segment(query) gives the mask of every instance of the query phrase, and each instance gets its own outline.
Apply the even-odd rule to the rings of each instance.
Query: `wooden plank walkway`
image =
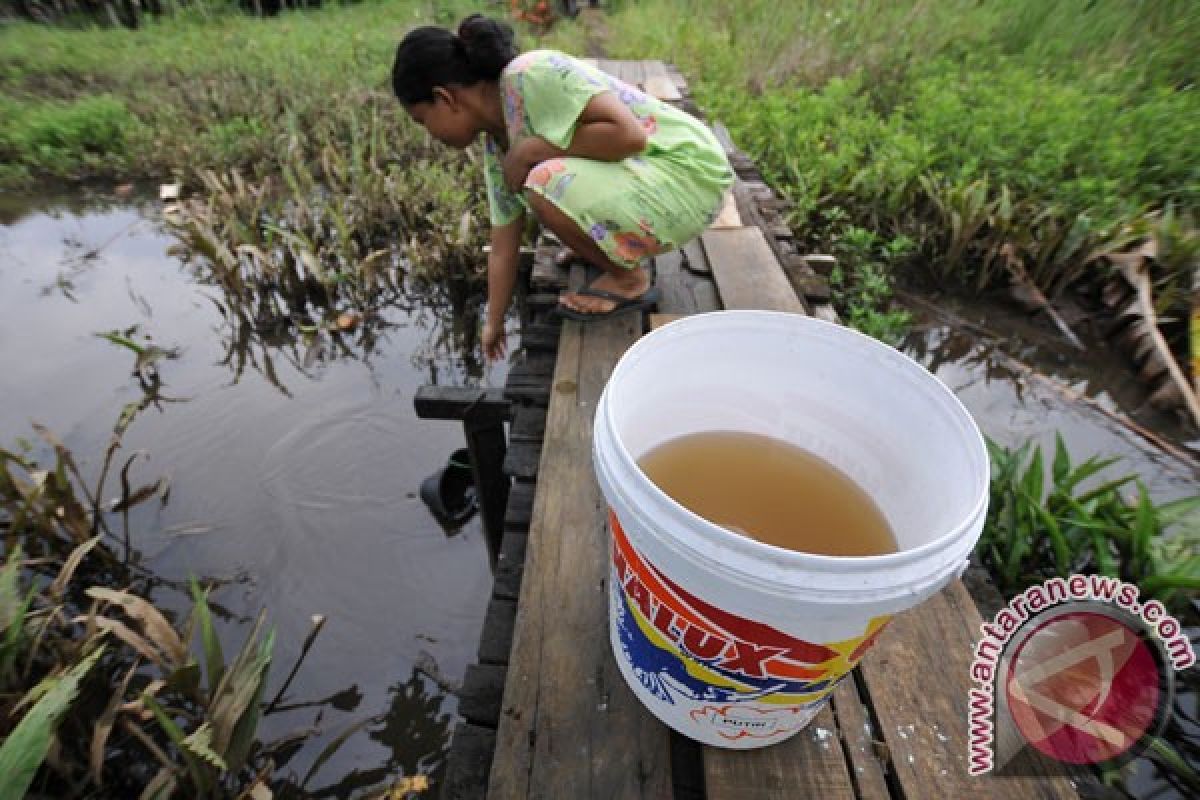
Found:
[[[792,739],[758,751],[734,751],[703,747],[671,732],[642,707],[619,674],[609,645],[606,597],[609,563],[606,505],[594,478],[591,456],[592,419],[602,388],[618,358],[642,334],[641,321],[630,315],[619,319],[561,324],[553,372],[543,385],[549,408],[530,412],[509,430],[513,448],[539,446],[536,470],[526,466],[510,496],[493,605],[510,616],[488,651],[491,662],[471,668],[459,710],[469,721],[457,729],[442,798],[516,798],[675,798],[689,800],[826,798],[863,800],[1074,798],[1076,794],[1066,778],[969,778],[966,772],[968,666],[981,619],[965,588],[957,581],[918,609],[898,616],[812,724]],[[733,208],[699,240],[655,260],[662,301],[653,322],[723,308],[775,309],[835,319],[823,280],[829,261],[801,255],[779,215],[784,205],[717,125],[738,175]],[[543,348],[556,339],[541,320],[562,287],[583,282],[580,266],[568,276],[552,264],[553,245],[543,242],[536,251],[530,279],[525,347]],[[695,112],[681,75],[662,63],[600,61],[599,66]],[[512,649],[500,657],[507,636]]]

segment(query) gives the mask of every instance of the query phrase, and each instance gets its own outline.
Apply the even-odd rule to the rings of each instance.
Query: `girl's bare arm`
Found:
[[[526,215],[522,214],[515,220],[505,225],[492,227],[490,237],[491,249],[488,256],[487,271],[488,296],[486,317],[483,334],[485,352],[489,358],[504,356],[504,319],[511,301],[518,271],[520,247]]]
[[[553,157],[574,156],[603,161],[617,161],[643,152],[649,138],[641,123],[621,100],[610,90],[592,97],[582,113],[571,141],[566,149],[560,148],[539,137],[528,137],[517,143],[509,153],[504,165],[506,181],[513,190],[518,189],[534,165]]]

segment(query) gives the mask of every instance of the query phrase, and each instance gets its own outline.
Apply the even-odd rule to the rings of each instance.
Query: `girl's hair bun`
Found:
[[[496,80],[507,65],[517,54],[513,29],[505,23],[476,13],[465,18],[458,27],[457,38],[472,72],[481,79]]]

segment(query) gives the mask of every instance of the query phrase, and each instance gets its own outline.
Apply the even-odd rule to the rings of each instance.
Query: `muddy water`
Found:
[[[504,367],[483,368],[472,358],[469,335],[454,326],[449,305],[414,293],[356,332],[308,344],[294,332],[272,332],[239,341],[221,312],[220,290],[202,284],[166,250],[174,242],[156,223],[157,205],[17,205],[9,198],[0,218],[0,443],[11,448],[19,437],[33,438],[29,422],[41,422],[60,435],[88,475],[94,475],[122,406],[156,395],[127,432],[119,461],[141,449],[147,454],[130,470],[134,486],[167,474],[172,486],[166,506],[145,504],[133,514],[135,545],[152,571],[171,580],[195,575],[225,581],[212,598],[231,614],[222,622],[226,653],[241,642],[260,607],[278,630],[271,695],[290,669],[315,613],[327,616],[326,625],[288,694],[293,703],[336,697],[320,724],[326,742],[352,722],[379,715],[313,778],[309,789],[338,785],[331,795],[436,767],[444,755],[456,702],[430,674],[457,681],[473,658],[492,581],[477,515],[454,536],[444,532],[417,497],[419,485],[464,441],[458,423],[416,420],[412,396],[421,383],[503,385]],[[94,334],[132,329],[133,340],[178,352],[178,357],[157,363],[159,385],[143,386],[133,374],[134,354]],[[266,740],[313,725],[316,707],[270,716],[262,729]],[[302,777],[323,743],[303,749],[287,767]],[[155,600],[179,610],[188,605],[177,591],[163,588]],[[119,493],[119,482],[110,480],[107,494]]]
[[[1000,305],[941,299],[936,310],[923,303],[910,302],[916,324],[901,348],[932,371],[951,388],[975,418],[984,434],[1011,448],[1031,439],[1041,443],[1045,455],[1052,456],[1056,432],[1062,435],[1074,464],[1092,456],[1122,458],[1106,475],[1136,473],[1158,501],[1196,494],[1200,489],[1200,438],[1177,417],[1149,407],[1146,393],[1122,355],[1110,349],[1102,339],[1085,338],[1088,350],[1081,353],[1063,342],[1053,330]]]

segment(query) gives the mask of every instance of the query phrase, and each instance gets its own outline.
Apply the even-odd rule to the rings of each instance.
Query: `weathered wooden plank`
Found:
[[[735,751],[705,748],[705,783],[708,800],[789,800],[793,798],[819,798],[823,800],[854,800],[854,789],[840,744],[837,727],[830,708],[825,707],[810,725],[790,739],[770,747],[754,750]]]
[[[720,121],[714,121],[711,125],[711,129],[722,146],[727,156],[730,157],[739,152],[727,128]]]
[[[810,254],[802,257],[806,264],[818,274],[828,277],[838,265],[834,256],[821,254]]]
[[[795,294],[760,229],[755,226],[740,229],[710,230],[702,234],[702,240],[724,307],[728,309],[762,309],[804,313],[804,307]]]
[[[671,768],[673,791],[673,800],[706,800],[704,781],[703,746],[697,742],[672,731],[670,737]]]
[[[517,482],[510,489],[508,504],[505,517],[505,531],[527,532],[532,515],[532,508],[535,490],[535,484],[521,482]]]
[[[607,586],[609,559],[605,506],[592,471],[590,448],[593,416],[597,398],[617,358],[639,336],[641,320],[632,314],[619,318],[564,325],[547,424],[539,484],[529,536],[520,603],[488,794],[492,798],[665,798],[670,796],[668,730],[654,719],[628,689],[612,657],[607,632]]]
[[[700,239],[696,238],[686,244],[681,250],[684,256],[682,266],[687,270],[695,274],[711,277],[711,271],[707,257],[703,249]]]
[[[832,305],[828,303],[817,303],[811,306],[812,316],[825,321],[835,323],[840,323],[840,317]]]
[[[504,457],[502,468],[504,474],[519,480],[533,480],[537,476],[541,450],[540,443],[529,441],[513,442]]]
[[[654,257],[656,274],[655,282],[661,293],[659,308],[672,308],[672,313],[683,314],[694,313],[698,311],[688,278],[682,267],[683,254],[678,250]]]
[[[677,89],[682,95],[687,96],[689,89],[686,79],[680,70],[673,64],[668,63],[666,66],[668,73]]]
[[[472,664],[467,667],[461,689],[457,693],[459,698],[458,713],[472,724],[494,729],[498,721],[501,699],[506,673],[506,667],[499,665]]]
[[[617,63],[619,64],[617,76],[623,81],[628,84],[639,88],[643,88],[645,73],[644,62],[635,60],[625,60]]]
[[[954,800],[1024,800],[1077,797],[1067,778],[1060,775],[1043,775],[1036,778],[1004,777],[972,777],[967,774],[969,669],[982,619],[962,581],[957,581],[912,611],[897,615],[859,666],[868,700],[879,723],[881,738],[887,743],[891,766],[906,797]]]
[[[506,385],[504,390],[506,397],[515,402],[530,403],[543,406],[547,404],[549,397],[549,389],[541,382],[531,383],[519,383]]]
[[[746,225],[758,226],[763,229],[765,233],[769,225],[760,209],[754,184],[739,176],[734,182],[732,192],[740,215]],[[776,241],[773,236],[770,242],[773,246]]]
[[[516,613],[516,605],[513,601],[492,596],[485,614],[485,618],[477,655],[480,662],[486,664],[508,664],[513,635]]]
[[[721,307],[716,285],[711,281],[702,281],[693,285],[692,289],[696,302],[697,306],[703,310],[715,310]]]
[[[858,692],[855,675],[850,675],[843,680],[835,690],[832,702],[833,711],[838,727],[844,752],[858,800],[889,800],[890,796],[883,765],[880,761],[876,749],[877,733],[872,726],[868,710],[864,706]]]
[[[516,601],[519,597],[520,584],[523,578],[525,554],[527,547],[527,534],[523,532],[506,531],[504,535],[498,552],[494,574],[493,596]]]
[[[537,407],[525,406],[516,409],[509,431],[509,438],[512,443],[529,441],[534,442],[540,442],[544,438],[546,415],[546,411]]]
[[[682,95],[669,74],[666,65],[659,61],[647,61],[644,65],[644,86],[647,93],[663,101],[674,102],[682,99]]]
[[[530,277],[530,285],[535,289],[558,289],[566,284],[566,270],[555,262],[555,256],[561,246],[556,243],[543,243],[538,247],[534,257]]]
[[[596,66],[601,70],[615,77],[620,78],[620,71],[622,62],[610,59],[596,59]]]
[[[510,416],[510,405],[502,389],[486,389],[463,387],[424,385],[419,387],[414,397],[414,407],[418,417],[424,419],[463,420],[470,418],[485,422],[502,422]]]
[[[521,350],[512,362],[505,383],[506,388],[519,385],[524,386],[547,382],[552,370],[547,371],[544,365],[548,362],[552,362],[553,354],[545,351],[537,351]]]
[[[649,315],[649,326],[650,330],[655,330],[665,325],[688,316],[687,314],[673,313],[657,313]]]
[[[557,305],[559,296],[558,292],[538,292],[527,295],[523,302],[532,309],[542,310],[551,309]]]
[[[554,351],[557,347],[560,334],[560,326],[556,324],[532,324],[522,329],[520,346],[528,351]]]
[[[553,372],[555,359],[554,354],[546,352],[530,352],[526,351],[521,354],[510,369],[509,378],[515,375],[519,376],[522,380],[535,380],[539,379],[548,381]]]
[[[769,187],[740,179],[735,180],[733,191],[740,214],[745,224],[761,228],[765,231],[773,226],[778,227],[777,214],[771,220],[767,220],[760,209],[757,197],[760,192],[770,192]],[[785,264],[796,255],[794,241],[790,235],[779,237],[773,235],[769,237],[764,237],[779,263]],[[781,230],[786,230],[786,225]]]
[[[486,785],[487,774],[492,761],[496,732],[487,728],[466,723],[455,728],[446,767],[446,777],[442,785],[439,797],[443,800],[479,800]]]
[[[824,302],[830,300],[832,292],[828,279],[815,273],[808,267],[784,266],[785,272],[794,290],[806,299]]]
[[[507,447],[503,423],[491,420],[481,420],[477,415],[469,415],[464,419],[463,428],[471,463],[472,478],[476,489],[483,524],[491,554],[495,553],[502,535],[505,512],[511,480],[503,471],[503,465],[507,455]]]

